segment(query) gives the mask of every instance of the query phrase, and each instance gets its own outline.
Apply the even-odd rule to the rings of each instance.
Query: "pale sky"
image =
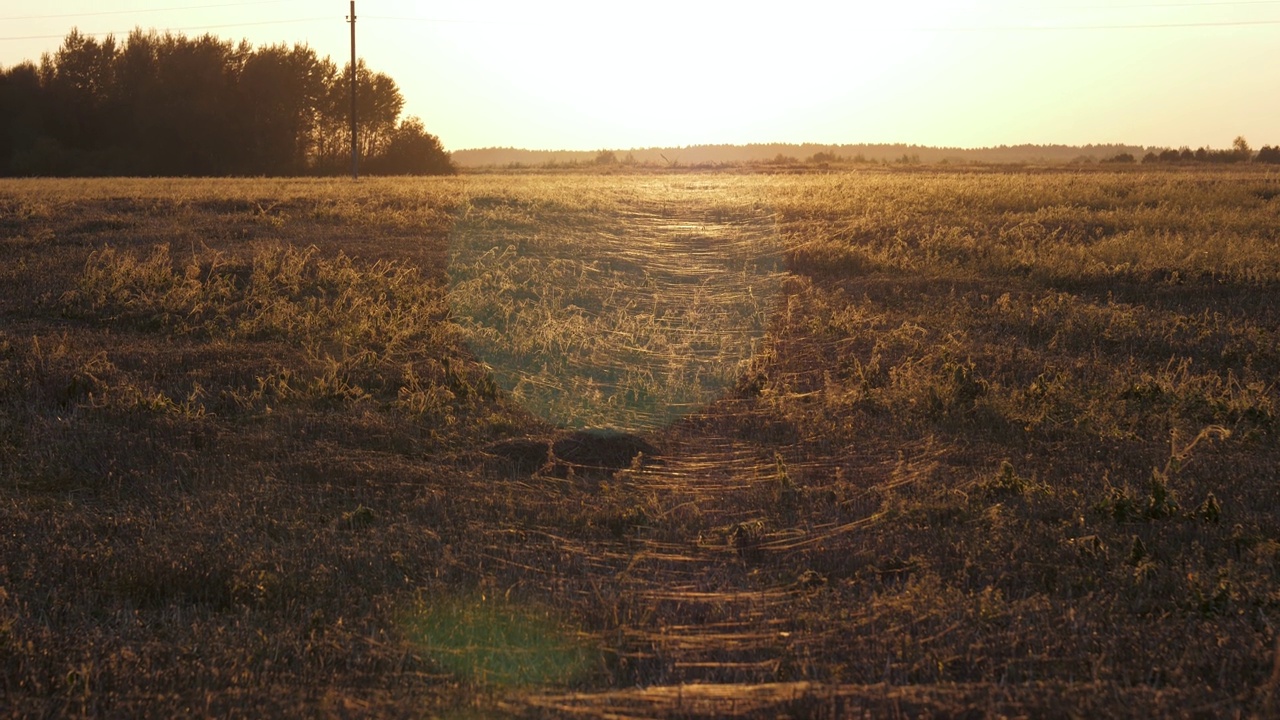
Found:
[[[889,143],[969,147],[1029,143],[1125,143],[1148,145],[1228,147],[1241,134],[1255,147],[1280,144],[1280,1],[1103,0],[905,0],[837,3],[832,0],[784,0],[768,4],[711,0],[525,0],[357,0],[358,53],[372,68],[394,77],[406,98],[406,114],[418,115],[449,150],[494,146],[581,150],[753,142]],[[42,0],[0,0],[0,67],[55,51],[69,29],[125,36],[134,26],[248,40],[255,45],[304,42],[342,65],[349,56],[348,0]]]

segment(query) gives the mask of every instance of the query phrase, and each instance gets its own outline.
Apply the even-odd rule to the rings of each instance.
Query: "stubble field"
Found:
[[[20,716],[610,716],[1265,717],[1280,712],[1280,492],[1280,175],[1261,170],[915,169],[793,175],[715,173],[499,174],[440,179],[0,181],[0,714]]]

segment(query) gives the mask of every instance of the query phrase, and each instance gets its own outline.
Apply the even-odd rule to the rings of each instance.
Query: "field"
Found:
[[[1270,717],[1280,706],[1280,174],[1256,169],[882,169],[796,175],[735,173],[499,174],[411,180],[0,180],[0,698],[0,713],[18,716],[757,717]]]

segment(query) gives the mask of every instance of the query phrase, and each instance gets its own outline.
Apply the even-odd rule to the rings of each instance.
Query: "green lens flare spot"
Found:
[[[446,671],[459,677],[483,684],[505,687],[564,685],[577,681],[599,666],[599,651],[545,609],[480,597],[423,603],[406,620],[406,631],[411,640]]]

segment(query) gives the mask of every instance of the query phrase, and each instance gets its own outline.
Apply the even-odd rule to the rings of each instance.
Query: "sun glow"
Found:
[[[814,2],[782,11],[751,9],[731,11],[716,5],[661,2],[641,13],[624,5],[593,6],[582,13],[571,3],[554,3],[535,14],[522,5],[493,7],[493,16],[506,18],[506,23],[458,25],[443,39],[451,53],[466,53],[473,62],[471,73],[494,99],[494,111],[516,120],[515,132],[530,139],[516,144],[537,146],[536,136],[557,127],[572,128],[573,144],[584,148],[727,142],[758,142],[812,130],[828,134],[836,128],[825,128],[833,108],[847,108],[856,114],[860,105],[892,89],[894,77],[925,72],[936,62],[937,33],[919,31],[912,16],[917,13],[941,25],[960,15],[962,4],[934,2],[835,8]]]
[[[1277,142],[1273,118],[1280,116],[1280,95],[1261,90],[1280,83],[1280,65],[1272,61],[1280,24],[1280,3],[1199,2],[1191,3],[1100,3],[1096,0],[911,0],[838,4],[806,0],[764,6],[705,0],[606,3],[559,0],[530,3],[511,0],[357,0],[359,54],[370,66],[392,76],[405,94],[407,114],[416,115],[452,149],[493,146],[580,150],[754,142],[899,142],[962,147],[1026,143],[1127,143],[1224,147],[1238,134],[1258,145]],[[266,2],[155,0],[144,10],[103,10],[92,0],[52,0],[37,10],[4,18],[0,66],[53,53],[72,26],[97,37],[139,28],[247,39],[251,44],[306,43],[342,65],[348,54],[347,0],[274,0]]]
[[[1275,29],[1260,22],[1280,21],[1280,7],[1101,5],[1091,0],[1044,2],[910,0],[898,3],[861,2],[842,5],[804,1],[766,7],[665,0],[644,5],[583,3],[562,0],[532,5],[502,1],[444,7],[436,16],[472,21],[432,25],[429,41],[386,51],[416,54],[424,65],[440,66],[446,56],[466,65],[435,77],[449,87],[442,95],[481,86],[458,137],[501,122],[505,144],[536,148],[618,148],[706,143],[876,141],[969,146],[1025,142],[1158,142],[1223,145],[1240,132],[1265,137],[1280,100],[1254,91],[1264,74],[1276,80],[1275,64],[1264,61]],[[1203,102],[1185,107],[1189,89]]]

